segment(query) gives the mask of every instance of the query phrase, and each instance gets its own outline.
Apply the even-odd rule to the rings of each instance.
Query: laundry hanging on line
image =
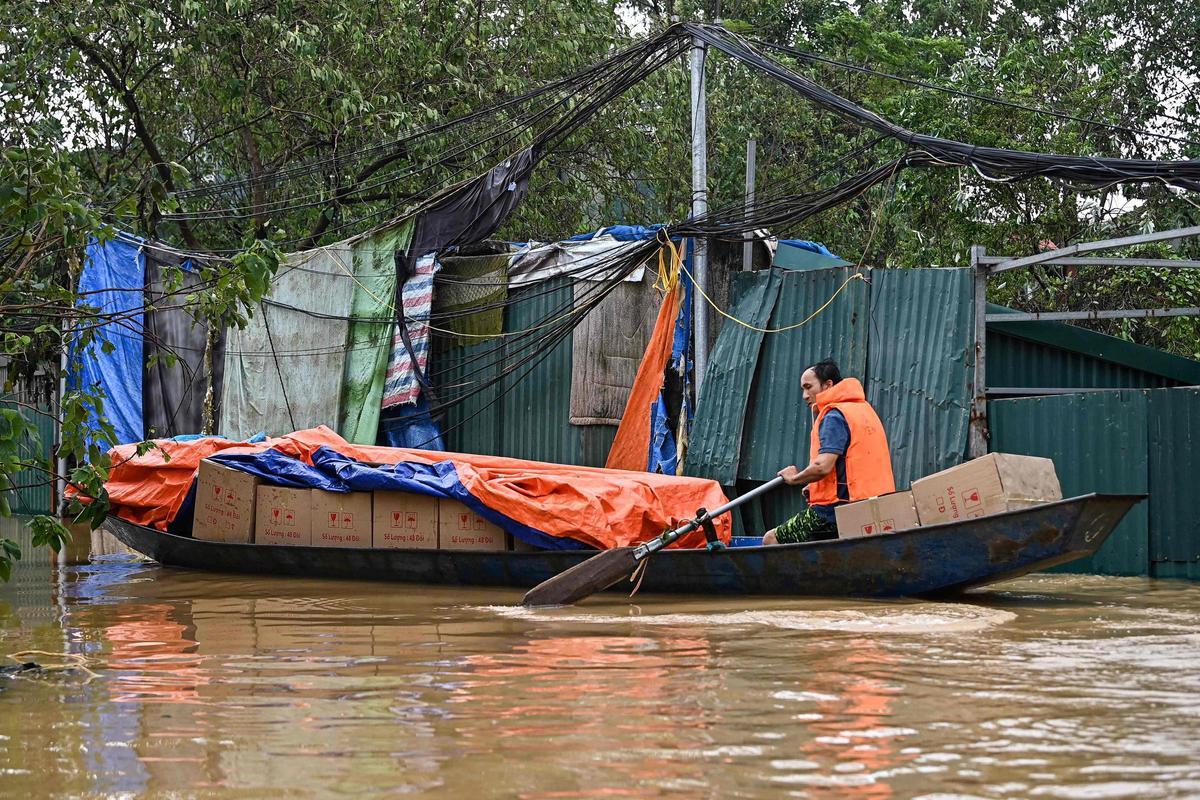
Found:
[[[421,394],[421,382],[428,364],[430,334],[428,321],[431,313],[434,277],[440,266],[432,253],[417,258],[410,276],[404,281],[400,294],[400,307],[404,319],[395,325],[382,400],[382,408],[414,403]]]

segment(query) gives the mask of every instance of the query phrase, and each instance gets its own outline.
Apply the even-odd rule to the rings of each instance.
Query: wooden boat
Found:
[[[640,593],[893,597],[951,593],[1023,575],[1093,554],[1142,495],[1090,494],[996,515],[867,537],[789,545],[742,547],[719,550],[665,550],[653,556],[645,574]],[[484,551],[322,548],[210,542],[166,533],[111,517],[104,526],[125,545],[165,566],[212,571],[479,586],[531,587],[588,558],[594,551],[488,552]]]

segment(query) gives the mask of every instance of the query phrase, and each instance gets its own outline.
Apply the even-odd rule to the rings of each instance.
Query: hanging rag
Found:
[[[386,408],[416,402],[421,392],[421,383],[427,366],[430,340],[428,321],[431,313],[434,276],[440,267],[433,255],[429,254],[416,259],[411,275],[403,282],[401,293],[402,320],[396,321],[381,407]]]
[[[95,328],[91,342],[85,347],[78,331],[72,338],[72,358],[68,378],[69,387],[76,390],[91,391],[97,388],[102,394],[103,415],[112,425],[118,444],[140,442],[144,437],[143,400],[145,256],[142,251],[142,240],[128,234],[120,233],[108,241],[90,240],[85,251],[85,262],[79,278],[77,307],[95,309],[97,317],[83,316],[82,325],[89,325],[106,320]]]
[[[231,328],[226,333],[226,352],[220,434],[240,440],[259,431],[278,432],[308,426],[338,424],[343,377],[346,371],[349,318],[354,287],[352,246],[343,242],[290,255],[277,273],[270,290],[243,330]]]
[[[145,250],[146,272],[145,358],[147,364],[142,395],[146,437],[157,438],[199,433],[204,430],[206,400],[211,386],[213,408],[212,423],[219,419],[224,367],[225,331],[218,327],[213,338],[211,355],[212,375],[210,380],[205,354],[211,327],[195,310],[185,307],[186,297],[201,288],[200,266],[193,260],[155,248]]]
[[[655,289],[653,277],[648,272],[640,282],[623,281],[612,289],[597,306],[584,315],[572,333],[572,363],[569,420],[574,425],[618,425],[621,421],[641,360],[651,336],[661,296]],[[594,298],[604,285],[591,281],[577,281],[574,285],[574,304],[576,308]]]
[[[481,175],[446,191],[429,205],[420,217],[410,252],[416,256],[442,251],[450,246],[472,244],[489,238],[510,216],[527,192],[529,177],[534,164],[533,150],[527,148]]]
[[[547,280],[562,275],[577,279],[607,281],[616,278],[621,258],[647,246],[644,239],[618,239],[610,235],[590,235],[589,239],[560,241],[549,243],[529,242],[512,254],[508,269],[509,288],[513,289]],[[636,283],[642,280],[644,269],[639,267],[624,279]]]
[[[355,242],[351,253],[354,278],[348,348],[343,381],[339,433],[348,441],[358,444],[375,444],[379,429],[394,327],[394,303],[397,279],[395,255],[407,251],[414,224],[409,220],[396,227]]]
[[[502,334],[504,315],[504,304],[507,298],[507,269],[510,256],[506,250],[502,253],[476,254],[462,254],[443,258],[437,274],[433,308],[440,328],[452,334],[448,340],[448,346],[464,346],[479,343]]]

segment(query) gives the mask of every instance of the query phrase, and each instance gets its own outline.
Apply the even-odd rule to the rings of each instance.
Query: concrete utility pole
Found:
[[[691,210],[694,219],[707,213],[707,159],[705,66],[706,46],[699,38],[694,38],[690,56],[692,131],[692,197]],[[697,290],[693,294],[694,340],[694,381],[696,396],[699,397],[707,366],[708,348],[708,313],[707,302],[703,295],[709,293],[707,239],[697,236],[694,240],[693,269]]]
[[[745,198],[745,207],[747,220],[752,215],[755,200],[756,176],[756,140],[752,138],[747,140],[746,155]],[[753,271],[753,234],[750,230],[744,233],[743,258],[742,271]]]

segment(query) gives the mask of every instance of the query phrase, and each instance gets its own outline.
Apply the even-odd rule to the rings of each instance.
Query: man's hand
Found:
[[[798,485],[803,482],[800,472],[794,464],[779,471],[778,475],[783,478],[788,485]]]

